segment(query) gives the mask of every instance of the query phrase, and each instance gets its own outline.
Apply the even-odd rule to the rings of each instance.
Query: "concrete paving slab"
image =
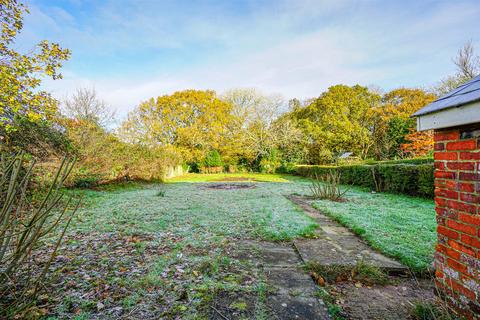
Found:
[[[299,320],[319,320],[330,319],[328,312],[324,304],[319,301],[318,299],[312,298],[295,297],[284,295],[272,295],[267,298],[267,304],[276,318],[288,320],[292,319]]]
[[[291,243],[287,245],[278,243],[259,241],[248,240],[240,242],[237,247],[237,252],[233,255],[240,260],[247,260],[266,266],[277,266],[281,267],[300,266],[302,262],[298,254],[293,247]]]
[[[322,265],[341,265],[352,266],[363,260],[364,262],[380,268],[388,272],[403,273],[408,273],[408,268],[396,261],[372,249],[369,245],[359,238],[349,230],[312,207],[306,199],[296,196],[290,196],[289,199],[297,204],[311,216],[316,220],[321,231],[317,232],[318,238],[313,240],[309,239],[301,239],[294,241],[294,244],[304,262],[316,262]]]

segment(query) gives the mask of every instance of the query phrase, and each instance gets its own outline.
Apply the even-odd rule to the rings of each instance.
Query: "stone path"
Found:
[[[408,272],[408,268],[398,262],[379,253],[372,249],[366,243],[356,236],[349,230],[328,217],[320,213],[316,210],[305,200],[301,197],[297,196],[290,196],[289,199],[298,205],[311,217],[317,221],[319,227],[316,231],[317,239],[303,239],[295,240],[294,244],[304,262],[317,262],[321,265],[327,266],[332,265],[352,266],[356,265],[358,261],[362,260],[366,263],[377,267],[391,274],[404,274]]]
[[[303,264],[300,257],[291,244],[283,244],[259,241],[247,240],[239,243],[237,249],[237,258],[251,261],[264,271],[267,282],[272,289],[273,287],[273,293],[268,295],[266,303],[274,317],[277,319],[306,319],[317,320],[329,319],[327,310],[323,302],[315,296],[316,287],[312,279],[302,268]]]
[[[317,239],[298,239],[289,243],[276,243],[252,240],[243,240],[236,245],[235,258],[249,261],[265,274],[267,283],[274,290],[266,297],[266,304],[271,314],[274,319],[329,319],[328,311],[324,302],[316,296],[317,288],[316,284],[303,268],[306,262],[315,262],[325,266],[337,265],[344,266],[354,266],[361,260],[366,263],[382,269],[391,275],[408,275],[408,269],[401,264],[377,252],[356,236],[349,230],[316,210],[304,198],[296,196],[288,196],[290,200],[298,205],[311,217],[317,221],[319,227],[316,231]],[[430,280],[425,282],[424,288],[419,288],[419,282],[408,277],[397,278],[395,285],[360,287],[348,282],[330,285],[332,290],[336,291],[343,309],[348,312],[348,319],[405,319],[414,301],[434,298]]]

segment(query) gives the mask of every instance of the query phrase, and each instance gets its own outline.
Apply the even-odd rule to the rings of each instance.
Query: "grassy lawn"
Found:
[[[296,237],[309,236],[316,227],[316,223],[284,196],[292,193],[309,195],[309,180],[286,175],[242,174],[222,174],[200,175],[189,174],[161,184],[127,184],[123,186],[106,186],[98,190],[73,190],[85,195],[85,204],[78,212],[59,254],[59,260],[52,265],[54,286],[61,289],[49,295],[49,304],[55,306],[49,313],[55,318],[72,318],[76,319],[132,317],[137,318],[163,318],[202,319],[211,317],[210,302],[226,300],[227,305],[243,307],[237,312],[245,318],[269,319],[265,301],[267,288],[263,271],[251,262],[235,258],[234,253],[242,239],[252,239],[272,241],[287,241]],[[315,206],[353,229],[379,250],[397,258],[408,266],[417,269],[424,268],[431,262],[435,237],[433,201],[396,195],[374,194],[354,188],[348,195],[348,202],[314,201]],[[249,178],[255,188],[235,190],[218,190],[206,188],[209,182],[228,181],[250,185]]]
[[[179,235],[193,237],[201,236],[208,238],[219,236],[225,237],[252,238],[276,241],[289,240],[294,237],[309,234],[316,226],[312,219],[307,216],[283,196],[305,187],[292,183],[278,175],[248,175],[257,180],[287,182],[285,183],[257,183],[253,189],[237,190],[217,190],[205,188],[203,183],[189,183],[187,182],[215,181],[222,179],[224,175],[190,175],[164,184],[147,185],[142,187],[101,192],[95,191],[84,191],[91,204],[79,212],[80,222],[76,226],[77,230],[87,231],[94,230],[105,232],[122,232],[128,234],[143,232],[174,232]]]
[[[269,319],[264,303],[267,289],[261,269],[251,262],[234,258],[239,239],[252,239],[282,241],[310,234],[316,227],[315,222],[283,196],[298,190],[305,190],[308,184],[288,182],[293,178],[276,175],[247,175],[257,181],[281,181],[256,183],[254,189],[230,190],[216,190],[205,188],[203,181],[223,179],[225,175],[188,175],[163,184],[128,184],[121,188],[108,185],[100,191],[86,190],[75,190],[85,195],[85,206],[79,210],[60,253],[64,263],[58,263],[57,284],[63,291],[51,295],[51,304],[57,306],[50,312],[58,318],[88,319],[93,318],[117,318],[129,315],[134,318],[158,318],[205,319],[211,315],[210,302],[227,300],[227,305],[240,306],[238,313],[246,318]]]
[[[433,200],[383,193],[371,193],[354,187],[346,196],[349,201],[343,202],[335,202],[323,200],[314,202],[314,206],[349,228],[368,242],[374,248],[392,257],[396,258],[405,265],[416,271],[424,271],[431,266],[433,260],[434,248],[436,240],[436,224]]]
[[[179,182],[214,182],[242,180],[247,180],[259,182],[285,182],[302,180],[302,178],[295,176],[276,174],[247,173],[230,173],[208,174],[200,174],[190,173],[185,175],[173,178],[167,180],[168,183]]]

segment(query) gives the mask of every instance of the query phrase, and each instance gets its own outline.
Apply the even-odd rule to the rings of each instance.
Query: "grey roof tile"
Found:
[[[419,116],[440,111],[446,109],[457,107],[476,101],[480,101],[480,75],[479,75],[445,95],[416,112],[412,116]]]

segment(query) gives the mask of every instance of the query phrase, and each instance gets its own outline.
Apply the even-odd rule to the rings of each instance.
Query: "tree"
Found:
[[[265,95],[255,89],[233,89],[225,93],[222,97],[223,100],[232,105],[232,114],[235,120],[235,128],[236,136],[242,144],[238,147],[243,151],[243,155],[253,162],[259,162],[261,158],[269,156],[276,145],[277,131],[274,130],[273,123],[281,114],[285,107],[285,103],[282,97],[278,95]]]
[[[401,88],[390,91],[382,97],[382,102],[373,111],[373,116],[374,122],[372,134],[373,144],[374,142],[373,152],[376,159],[388,159],[403,156],[402,145],[408,143],[406,136],[415,131],[415,121],[409,116],[437,98],[434,94],[428,93],[420,89],[413,89]],[[416,136],[412,135],[412,139]]]
[[[459,49],[456,56],[452,60],[457,68],[456,74],[448,77],[440,81],[440,82],[437,86],[433,88],[433,92],[438,96],[444,95],[470,80],[476,76],[480,74],[480,56],[475,53],[475,49],[471,41],[468,41],[463,47]]]
[[[433,152],[434,138],[432,130],[424,131],[420,132],[412,128],[409,133],[404,137],[405,143],[401,144],[401,149],[404,154],[409,157],[420,157],[429,155]]]
[[[295,120],[291,118],[290,113],[286,113],[278,118],[272,125],[272,134],[275,138],[275,147],[280,153],[281,158],[284,162],[293,163],[304,163],[307,157],[308,149],[306,141],[306,137],[303,132],[299,127]]]
[[[216,93],[212,91],[184,90],[143,102],[133,111],[129,114],[128,119],[122,124],[120,135],[124,140],[153,147],[172,145],[180,151],[186,161],[201,161],[209,150],[222,150],[230,141],[230,133],[229,128],[235,119],[231,114],[232,106],[228,103],[217,98]]]
[[[357,85],[351,87],[343,85],[337,85],[331,87],[306,107],[292,112],[291,116],[298,124],[305,134],[308,145],[308,155],[310,163],[322,163],[331,161],[336,155],[346,151],[351,151],[356,155],[363,158],[367,155],[371,146],[371,133],[372,119],[371,110],[380,103],[380,95],[371,92],[365,87]]]
[[[46,92],[38,89],[42,76],[47,76],[55,80],[62,77],[58,71],[62,65],[63,61],[69,58],[71,51],[61,48],[57,43],[51,43],[45,40],[36,45],[33,50],[24,54],[16,51],[14,45],[16,37],[23,28],[23,17],[28,11],[25,5],[15,0],[0,0],[0,25],[1,29],[0,40],[0,137],[4,139],[7,144],[15,145],[17,141],[12,140],[11,133],[28,127],[23,125],[25,121],[35,124],[45,125],[54,118],[57,110],[57,102]]]
[[[109,109],[108,105],[103,100],[99,99],[95,90],[96,89],[78,88],[71,98],[65,100],[63,105],[62,112],[68,117],[80,121],[85,121],[93,123],[101,127],[105,128],[114,121],[115,112]]]

